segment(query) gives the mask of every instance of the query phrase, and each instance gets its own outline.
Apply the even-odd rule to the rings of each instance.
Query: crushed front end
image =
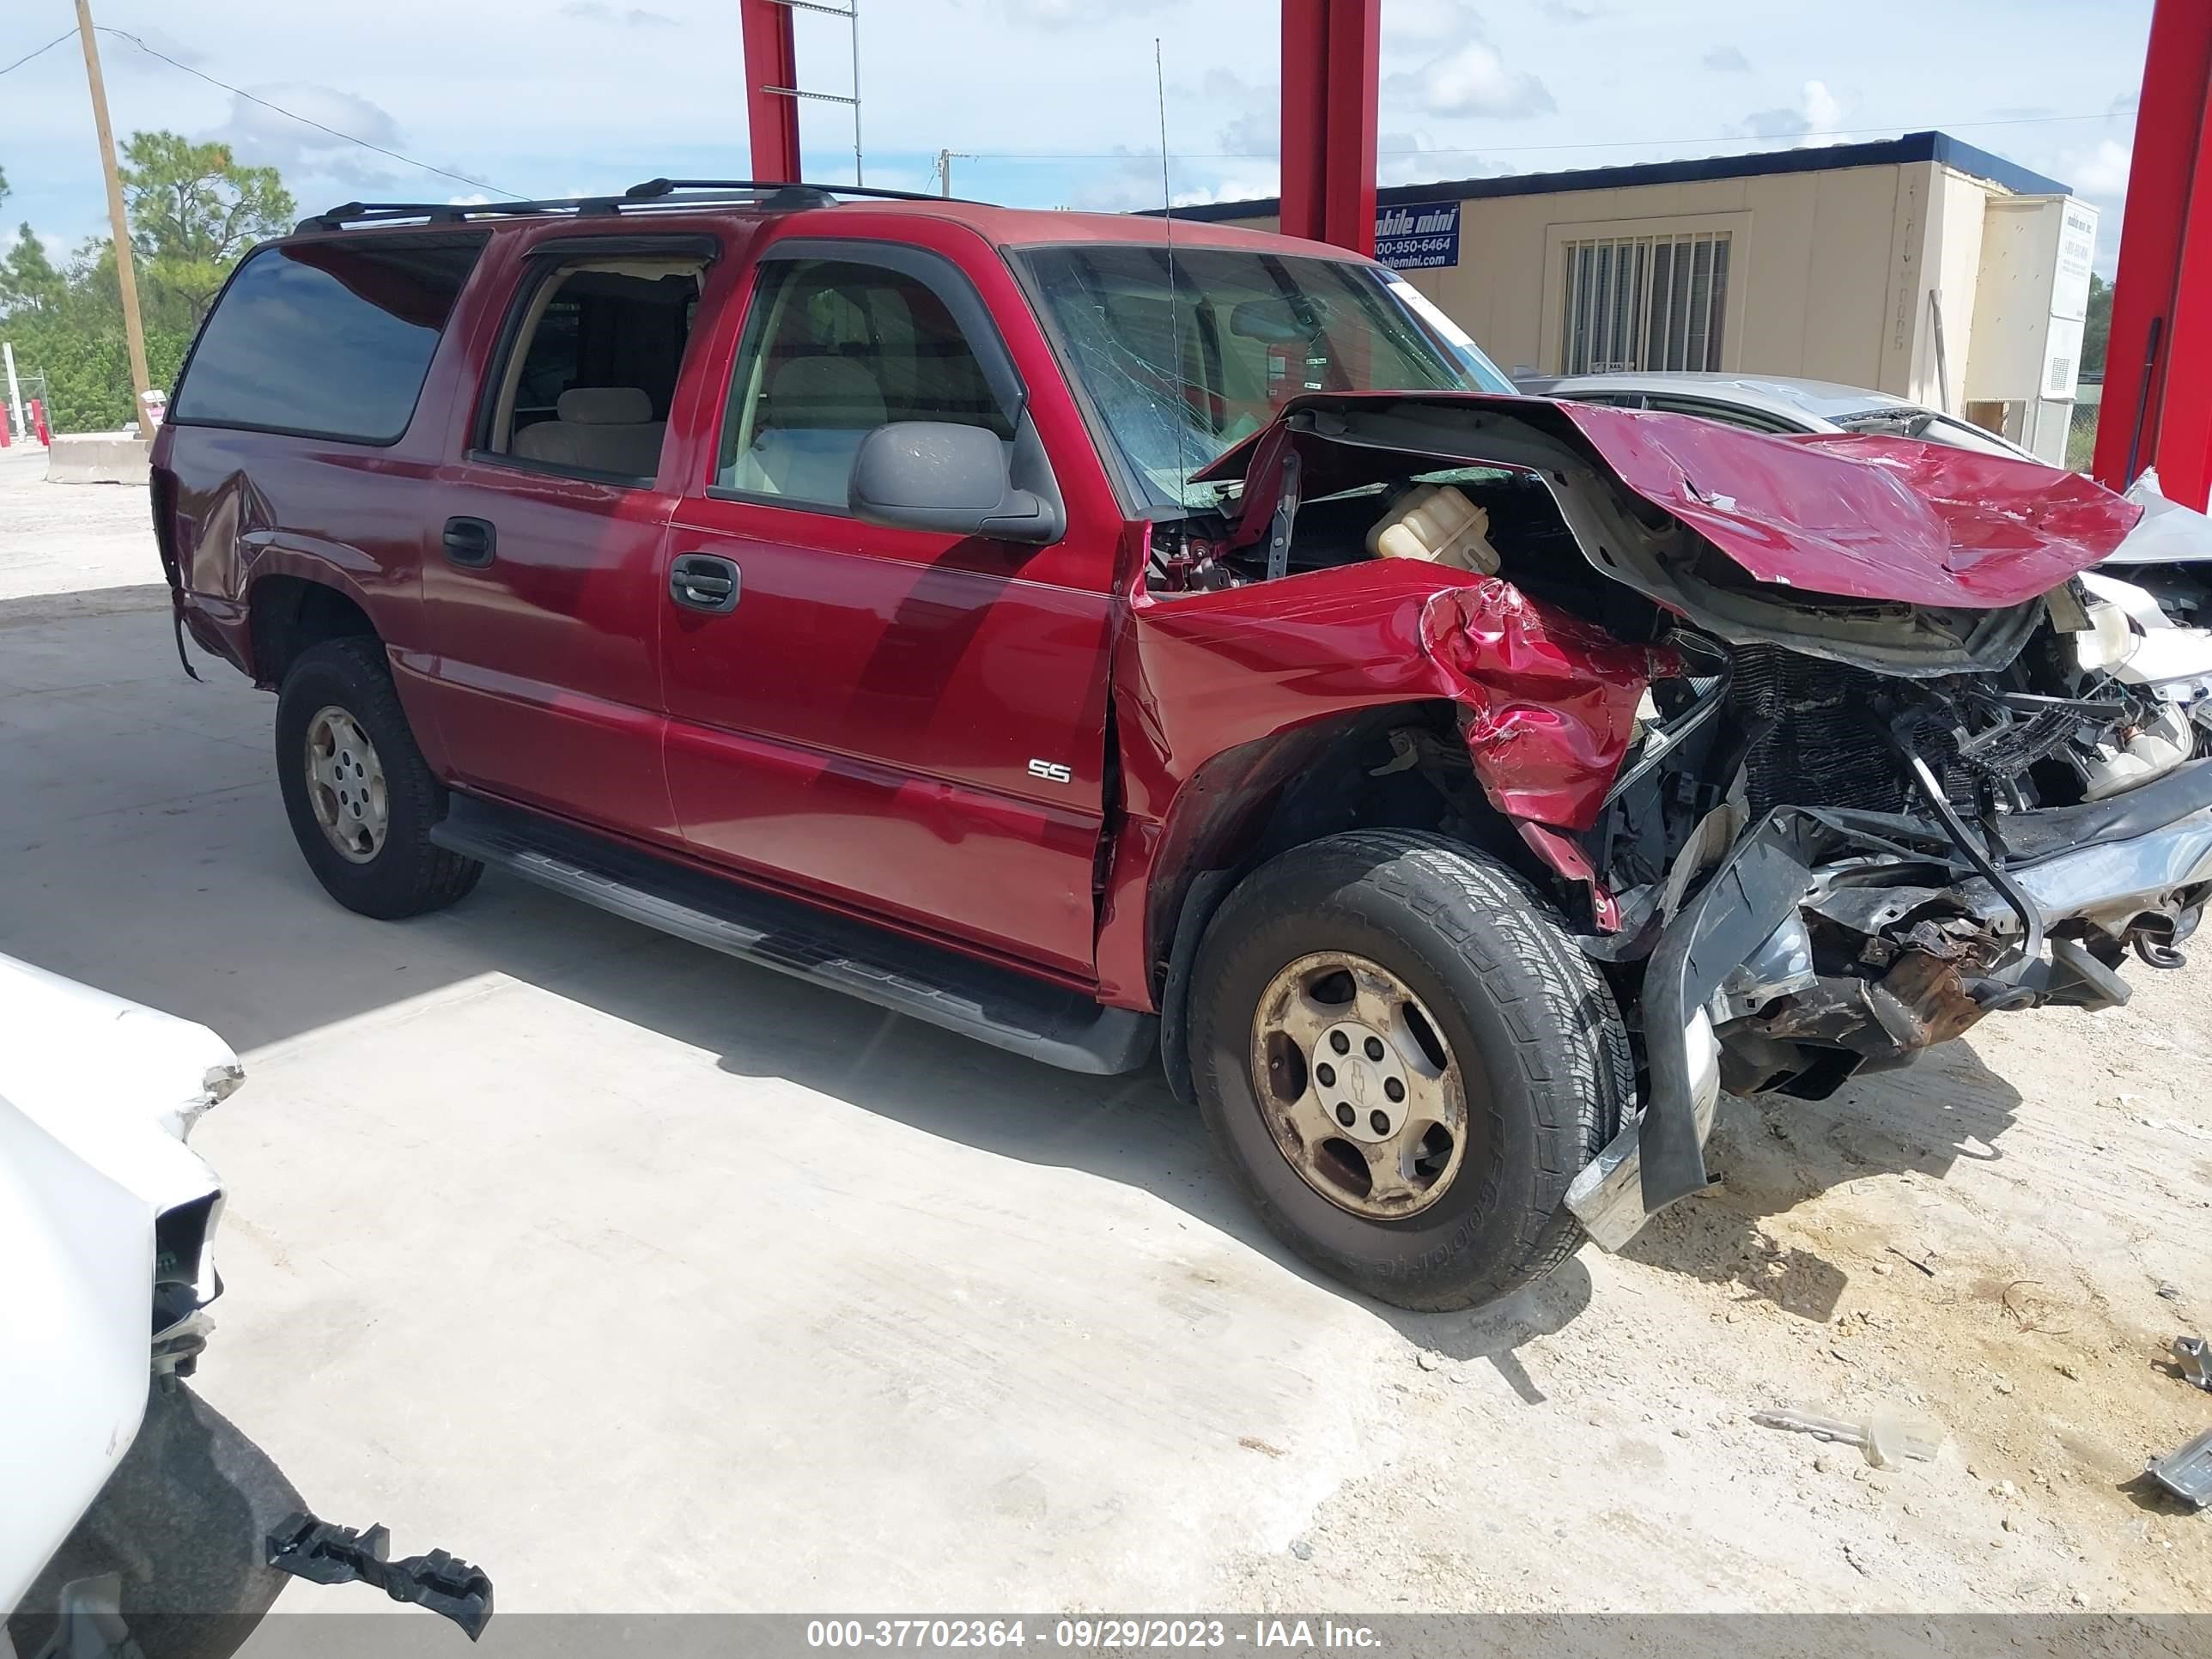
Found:
[[[1424,651],[1460,678],[1461,732],[1487,799],[1547,870],[1626,1012],[1644,1069],[1642,1112],[1577,1182],[1567,1200],[1600,1245],[1617,1249],[1657,1209],[1708,1184],[1703,1147],[1720,1091],[1823,1097],[1859,1073],[1901,1066],[1996,1011],[2124,1003],[2126,960],[2173,968],[2212,891],[2212,760],[2199,757],[2206,679],[2129,671],[2146,631],[2140,605],[2087,570],[2125,538],[2137,508],[2085,479],[2025,463],[1884,439],[1773,440],[1692,419],[1497,397],[1376,396],[1304,398],[1218,474],[1242,471],[1239,508],[1216,562],[1234,581],[1273,578],[1352,550],[1347,530],[1447,484],[1488,530],[1480,562],[1425,613]],[[1565,633],[1577,621],[1648,665],[1629,732],[1615,717],[1633,663],[1606,676],[1607,708],[1592,712],[1547,691],[1534,708],[1484,621],[1522,605],[1554,616],[1555,664],[1599,661],[1602,650]],[[1553,764],[1542,797],[1514,789],[1517,743]],[[1561,757],[1585,763],[1582,775],[1556,775]]]
[[[2126,1002],[2125,960],[2174,968],[2212,890],[2212,760],[2191,758],[2187,712],[2080,665],[2078,594],[2060,589],[2020,656],[1997,673],[1907,679],[1760,645],[1721,648],[1715,674],[1678,692],[1686,708],[1713,707],[1706,725],[1640,774],[1633,754],[1592,838],[1591,862],[1619,896],[1623,929],[1590,945],[1620,972],[1641,961],[1638,992],[1651,1080],[1645,1112],[1569,1197],[1595,1238],[1617,1248],[1656,1209],[1707,1184],[1702,1145],[1718,1091],[1824,1097],[1856,1073],[1901,1066],[1990,1013],[2052,1004],[2100,1009]]]

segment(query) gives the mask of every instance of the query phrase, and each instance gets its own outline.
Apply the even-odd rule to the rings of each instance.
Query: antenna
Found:
[[[1168,145],[1167,110],[1164,92],[1164,61],[1160,37],[1155,37],[1156,85],[1162,158],[1164,242],[1164,246],[1171,346],[1174,360],[1172,376],[1185,409],[1178,413],[1175,431],[1178,477],[1178,507],[1188,507],[1188,471],[1183,422],[1188,412],[1188,401],[1182,390],[1184,362],[1182,352],[1172,237],[1172,204]]]

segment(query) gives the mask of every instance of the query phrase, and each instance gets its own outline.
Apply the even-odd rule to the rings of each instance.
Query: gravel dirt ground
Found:
[[[503,1611],[868,1608],[2202,1612],[2212,1607],[2212,1522],[2144,1490],[2142,1464],[2212,1423],[2212,1404],[2164,1358],[2174,1335],[2212,1328],[2212,979],[2136,969],[2128,1009],[1996,1018],[1911,1073],[1861,1083],[1825,1103],[1727,1101],[1712,1152],[1720,1186],[1662,1218],[1619,1258],[1588,1249],[1547,1282],[1481,1316],[1413,1316],[1355,1299],[1303,1271],[1250,1223],[1191,1119],[1153,1075],[1100,1082],[1052,1073],[562,903],[496,877],[448,914],[383,927],[332,907],[292,849],[270,774],[268,700],[204,659],[205,685],[179,675],[162,594],[129,591],[157,568],[137,490],[45,486],[13,462],[0,483],[0,950],[215,1025],[246,1055],[249,1081],[196,1138],[228,1180],[224,1302],[198,1386],[332,1519],[390,1523],[398,1553],[441,1544],[490,1568]],[[1949,1437],[1934,1462],[1875,1471],[1854,1450],[1753,1425],[1753,1410],[1792,1402],[1837,1414],[1898,1405],[1936,1419]]]

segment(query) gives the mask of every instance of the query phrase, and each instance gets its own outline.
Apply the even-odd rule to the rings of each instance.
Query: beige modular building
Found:
[[[1814,378],[1874,388],[1961,414],[2061,462],[2075,391],[2098,214],[2061,184],[1935,131],[1885,142],[1383,189],[1378,194],[1378,255],[1401,270],[1515,376],[1689,368]],[[1278,203],[1255,200],[1176,210],[1178,216],[1274,228]]]

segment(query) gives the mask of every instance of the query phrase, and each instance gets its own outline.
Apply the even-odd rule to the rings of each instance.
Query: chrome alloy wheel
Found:
[[[1299,957],[1277,973],[1260,998],[1253,1024],[1251,1065],[1256,1095],[1280,1152],[1309,1185],[1340,1208],[1368,1219],[1401,1219],[1419,1214],[1444,1194],[1460,1167],[1467,1138],[1467,1098],[1463,1078],[1437,1024],[1406,985],[1391,972],[1358,955],[1326,951]]]
[[[388,793],[384,770],[374,746],[356,718],[343,708],[334,705],[323,707],[308,723],[304,757],[309,802],[325,836],[342,855],[356,864],[374,860],[385,842],[388,828]]]

